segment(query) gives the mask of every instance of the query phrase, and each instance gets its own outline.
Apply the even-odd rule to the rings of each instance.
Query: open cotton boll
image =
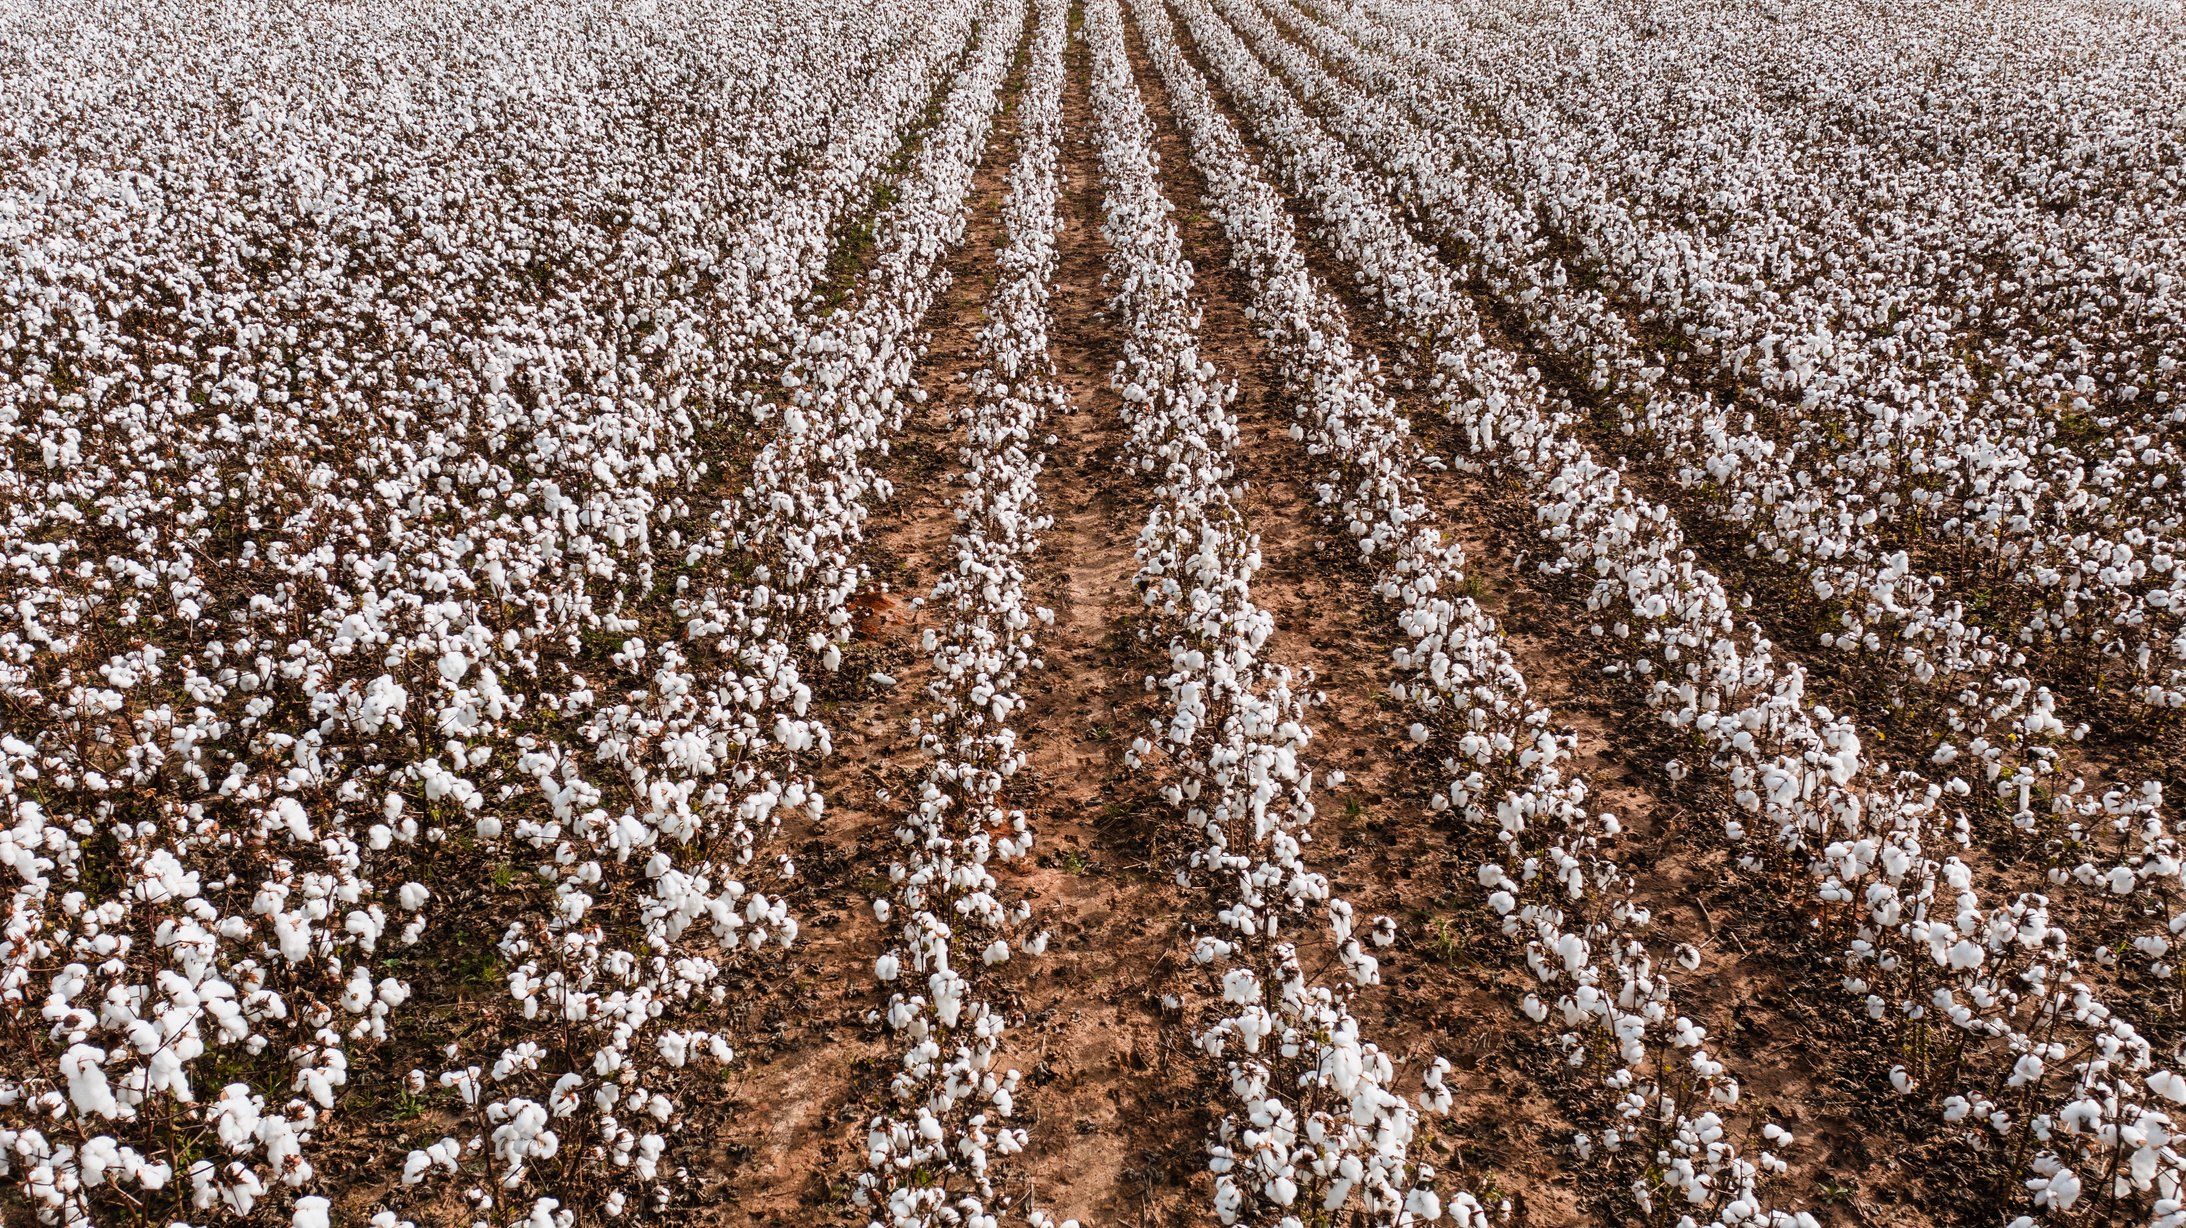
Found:
[[[89,1045],[79,1043],[71,1047],[62,1057],[61,1070],[67,1083],[70,1101],[79,1113],[110,1119],[133,1115],[133,1111],[114,1097],[102,1065],[107,1056],[106,1051]]]
[[[2186,1079],[2175,1073],[2168,1071],[2157,1071],[2147,1077],[2146,1084],[2152,1092],[2174,1103],[2186,1104]]]

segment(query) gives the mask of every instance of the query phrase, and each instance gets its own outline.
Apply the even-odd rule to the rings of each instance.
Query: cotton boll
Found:
[[[313,832],[301,803],[290,797],[283,797],[276,800],[272,808],[274,818],[282,825],[293,840],[300,842],[313,840]]]
[[[1377,916],[1374,921],[1370,939],[1375,947],[1386,949],[1395,943],[1397,935],[1397,928],[1395,920],[1387,916]]]
[[[117,1101],[111,1091],[102,1066],[107,1057],[106,1050],[80,1043],[71,1047],[62,1057],[61,1070],[68,1084],[70,1100],[79,1113],[110,1119],[134,1115],[132,1110]]]
[[[2146,1077],[2146,1084],[2152,1092],[2174,1103],[2186,1104],[2186,1078],[2169,1071],[2158,1071]]]

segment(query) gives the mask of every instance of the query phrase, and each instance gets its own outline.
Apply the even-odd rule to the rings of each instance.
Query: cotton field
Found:
[[[2186,217],[2186,19],[2175,0],[142,0],[0,0],[0,1224],[70,1228],[568,1228],[643,1225],[1847,1228],[2186,1228]]]

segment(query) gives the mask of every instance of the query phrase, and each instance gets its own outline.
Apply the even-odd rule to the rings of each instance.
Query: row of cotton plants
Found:
[[[505,980],[537,1032],[410,1087],[473,1110],[477,1133],[414,1153],[403,1177],[492,1170],[468,1192],[484,1215],[497,1187],[668,1192],[660,1160],[675,1069],[722,1038],[657,1022],[666,1010],[719,1007],[737,951],[795,934],[780,902],[735,881],[775,806],[818,805],[789,765],[824,739],[792,720],[757,727],[741,708],[801,706],[758,630],[723,655],[775,673],[708,687],[671,645],[647,657],[639,619],[675,603],[682,523],[706,518],[725,357],[696,293],[783,259],[717,228],[714,217],[752,213],[825,146],[829,118],[873,105],[892,144],[952,61],[968,12],[884,9],[868,42],[821,5],[668,26],[612,20],[587,5],[457,15],[406,27],[391,10],[235,5],[209,12],[154,9],[134,41],[67,40],[97,13],[63,11],[10,96],[80,140],[45,146],[8,184],[10,322],[4,374],[10,545],[21,579],[6,682],[22,721],[6,745],[11,804],[7,1009],[26,1025],[0,1087],[7,1173],[44,1220],[88,1223],[112,1200],[218,1222],[323,1185],[309,1146],[339,1107],[352,1049],[446,1017],[447,1003],[411,1001],[413,968],[443,983],[462,943],[534,954]],[[621,723],[585,717],[595,679],[642,668],[692,719],[629,781],[583,779],[585,758],[633,758]],[[759,82],[693,65],[760,64],[804,110],[773,118]],[[605,940],[597,912],[662,945],[645,956]],[[127,147],[143,169],[115,173],[100,150]],[[304,1194],[298,1222],[326,1212]]]
[[[552,894],[549,908],[512,918],[497,907],[509,997],[542,1034],[476,1057],[452,1050],[436,1082],[462,1099],[470,1132],[409,1153],[403,1182],[465,1181],[458,1156],[490,1153],[502,1189],[578,1193],[618,1216],[639,1191],[659,1210],[690,1180],[667,1148],[700,1061],[730,1062],[735,1051],[715,1021],[767,949],[788,947],[799,931],[784,898],[752,887],[755,849],[792,812],[817,820],[824,807],[810,764],[831,749],[827,728],[810,713],[809,664],[835,669],[859,572],[850,561],[864,516],[888,493],[866,456],[899,426],[921,319],[947,282],[940,258],[963,226],[963,200],[994,103],[997,63],[1016,45],[1016,26],[995,12],[984,17],[974,50],[897,185],[898,204],[873,222],[879,249],[850,310],[801,321],[783,374],[779,420],[738,496],[691,520],[696,541],[669,527],[666,545],[684,553],[650,661],[639,607],[600,620],[619,647],[609,663],[640,685],[597,709],[577,731],[594,761],[619,771],[634,805],[619,816],[592,809],[575,755],[529,746],[516,768],[534,778],[553,815],[509,833],[544,856],[536,875]],[[878,141],[894,141],[946,73],[972,14],[954,9],[955,34],[881,78],[881,124],[854,125],[822,154],[849,165],[823,181],[839,196],[878,172]],[[769,271],[795,255],[784,235],[822,243],[826,221],[791,202],[760,252]],[[802,304],[818,271],[807,261],[800,276],[776,284],[777,302]],[[560,1152],[562,1135],[582,1143],[587,1166],[531,1171]],[[463,1196],[482,1212],[494,1204],[492,1187],[469,1184]],[[786,886],[795,866],[781,857],[772,873]],[[846,352],[872,360],[850,380]],[[869,148],[844,154],[843,139],[862,135]],[[533,1213],[557,1200],[542,1192],[531,1199]],[[753,418],[773,420],[762,399]]]
[[[1616,107],[1593,109],[1543,90],[1545,73],[1514,76],[1502,88],[1523,98],[1527,127],[1585,154],[1584,165],[1643,227],[1697,238],[1695,256],[1734,293],[1762,266],[1790,300],[1828,301],[1842,318],[1881,321],[1891,299],[1934,305],[1923,319],[1962,329],[1978,320],[1992,335],[1980,344],[2100,408],[2165,428],[2179,384],[2177,362],[2163,362],[2181,330],[2178,229],[2186,194],[2177,134],[2179,19],[2130,2],[2062,6],[2013,3],[1978,12],[1944,4],[1909,4],[1887,15],[1795,3],[1766,25],[1737,21],[1702,6],[1681,6],[1626,25],[1620,5],[1557,13],[1516,5],[1504,30],[1468,32],[1473,51],[1501,68],[1515,55],[1588,66],[1596,89],[1648,81]],[[1889,286],[1861,283],[1880,270]]]
[[[2035,1207],[2071,1211],[2090,1182],[2099,1186],[2090,1204],[2140,1196],[2159,1219],[2177,1215],[2181,1159],[2168,1145],[2172,1082],[2148,1042],[2073,974],[2065,937],[2037,895],[1983,910],[1966,865],[1927,853],[1941,833],[1933,806],[1943,791],[1912,776],[1861,789],[1862,754],[1852,723],[1804,699],[1801,670],[1775,661],[1768,643],[1740,631],[1719,580],[1695,562],[1669,512],[1638,497],[1592,458],[1528,377],[1516,377],[1509,355],[1489,351],[1443,266],[1395,221],[1344,153],[1278,88],[1253,90],[1246,108],[1272,163],[1312,209],[1317,232],[1413,345],[1431,349],[1445,374],[1437,396],[1496,470],[1523,482],[1562,561],[1544,568],[1594,578],[1587,606],[1604,619],[1591,629],[1625,653],[1665,721],[1697,735],[1746,812],[1775,822],[1778,839],[1750,845],[1749,866],[1787,860],[1810,872],[1835,929],[1845,934],[1845,982],[1870,1017],[1926,1039],[1928,1060],[1889,1072],[1902,1091],[1936,1072],[1962,1083],[1945,1114],[2032,1147],[2025,1167]],[[1210,13],[1194,25],[1201,53],[1220,64],[1225,81],[1253,82],[1256,64],[1240,41]]]
[[[1998,666],[2023,664],[1963,620],[1962,609],[1936,611],[1936,591],[1925,579],[1907,574],[1903,554],[1884,555],[1841,497],[1801,487],[1796,449],[1782,449],[1731,423],[1729,409],[1688,388],[1669,386],[1626,324],[1599,293],[1548,278],[1533,286],[1538,252],[1524,246],[1475,242],[1475,235],[1525,236],[1528,221],[1500,191],[1480,189],[1450,136],[1417,123],[1405,108],[1423,109],[1417,77],[1363,51],[1337,31],[1315,23],[1295,5],[1275,5],[1283,30],[1257,8],[1229,4],[1224,15],[1359,159],[1388,177],[1389,193],[1420,216],[1432,238],[1479,266],[1467,271],[1493,285],[1545,347],[1587,377],[1592,390],[1612,394],[1626,417],[1642,427],[1657,456],[1674,457],[1689,483],[1714,482],[1706,514],[1741,525],[1753,533],[1754,547],[1780,564],[1796,558],[1822,597],[1862,600],[1861,618],[1893,629],[1889,651],[1907,673],[1948,693]],[[1356,75],[1373,93],[1323,68],[1317,56]],[[1850,621],[1846,645],[1880,641]],[[2021,696],[2006,696],[2005,714],[2022,706]],[[1313,49],[1310,53],[1283,36],[1286,30]]]
[[[2057,336],[1991,301],[1993,286],[2042,283],[2108,297],[2077,317],[2118,318],[2112,256],[2083,269],[2066,254],[2098,241],[2069,242],[2033,219],[2048,212],[1964,175],[1901,175],[1885,189],[1782,216],[1778,193],[1722,183],[1702,212],[1733,217],[1759,250],[1740,250],[1736,236],[1687,233],[1663,222],[1675,206],[1631,202],[1640,179],[1610,178],[1623,149],[1598,123],[1573,132],[1568,99],[1535,97],[1515,62],[1560,54],[1529,39],[1488,36],[1436,17],[1440,7],[1376,3],[1337,11],[1337,24],[1409,80],[1422,119],[1440,126],[1470,168],[1478,205],[1501,209],[1517,228],[1494,234],[1503,297],[1536,318],[1586,381],[1623,369],[1645,389],[1735,391],[1738,407],[1615,402],[1628,430],[1662,434],[1673,464],[1696,486],[1761,463],[1747,496],[1785,501],[1816,525],[1792,524],[1782,536],[1828,559],[1838,539],[1878,538],[1866,570],[1887,569],[1895,550],[1910,550],[1920,572],[1942,571],[1956,590],[1941,598],[1945,623],[1971,618],[2005,655],[2020,649],[2123,679],[2141,710],[2167,711],[2183,702],[2180,621],[2186,578],[2177,565],[2186,532],[2173,489],[2182,470],[2168,390],[2150,392],[2154,420],[2134,410],[2152,380],[2177,378],[2161,334],[2140,341],[2098,380],[2089,365],[2104,343]],[[1831,613],[1852,616],[1838,643],[1892,657],[1867,627],[1943,630],[1880,603],[1848,599]],[[1788,183],[1820,183],[1853,160],[1837,148],[1798,157]],[[1907,216],[1952,198],[2009,203],[2007,217]],[[2000,564],[2021,575],[1986,614],[1968,612],[1988,567]],[[1602,290],[1613,296],[1651,346],[1620,345]],[[2178,281],[2177,263],[2140,255],[2130,281]],[[1883,575],[1883,594],[1918,597],[1925,578]],[[1826,569],[1813,582],[1826,602],[1838,594]],[[1800,129],[1810,116],[1775,116],[1775,129]],[[1686,127],[1655,112],[1644,125],[1657,130]],[[1481,106],[1495,110],[1497,130],[1482,131]],[[1750,157],[1768,142],[1727,142]],[[1655,36],[1644,47],[1676,47],[1682,39]],[[1574,21],[1592,34],[1619,24]],[[2154,197],[2178,205],[2176,184]],[[1589,41],[1589,56],[1620,40]]]
[[[2090,790],[2080,778],[2065,782],[2063,745],[2086,729],[2066,730],[2052,692],[2025,675],[2026,655],[1968,620],[1959,601],[1939,601],[1941,585],[1911,574],[1908,555],[1880,544],[1852,508],[1807,482],[1796,455],[1731,426],[1727,409],[1708,398],[1665,385],[1598,292],[1548,285],[1506,298],[1535,335],[1572,363],[1590,362],[1592,379],[1644,422],[1656,456],[1676,461],[1682,481],[1710,490],[1703,514],[1749,531],[1748,552],[1798,565],[1818,596],[1836,600],[1841,626],[1822,635],[1824,645],[1860,646],[1909,692],[1944,710],[1931,717],[1932,744],[1914,748],[1941,766],[1964,758],[1975,788],[2021,829],[2054,837],[2057,882],[2096,885],[2107,899],[2146,889],[2178,908],[2186,899],[2178,840],[2159,805],[2161,784]],[[1472,237],[1515,231],[1520,221],[1500,195],[1471,185],[1446,136],[1415,123],[1400,109],[1418,78],[1369,61],[1353,44],[1281,0],[1269,0],[1282,29],[1256,5],[1227,3],[1223,14],[1359,159],[1387,177],[1388,193],[1417,212],[1428,235],[1481,261],[1510,260],[1479,271],[1494,287],[1522,284],[1538,261]],[[1374,87],[1369,93],[1333,75],[1282,31],[1292,31],[1330,62],[1351,67]],[[2158,975],[2167,977],[2169,937],[2162,933],[2138,935]],[[2029,805],[2036,782],[2052,797],[2046,806]],[[2091,812],[2103,816],[2093,832],[2084,820]]]
[[[1755,1185],[1762,1169],[1784,1171],[1779,1156],[1746,1161],[1719,1111],[1738,1104],[1739,1084],[1706,1048],[1706,1030],[1677,1013],[1667,977],[1655,967],[1642,938],[1651,921],[1609,847],[1620,827],[1614,816],[1587,810],[1588,787],[1571,762],[1574,738],[1551,729],[1551,713],[1528,699],[1526,682],[1493,621],[1463,592],[1463,553],[1435,528],[1415,474],[1420,448],[1369,364],[1355,356],[1342,308],[1309,272],[1279,195],[1254,169],[1235,129],[1218,113],[1202,79],[1176,48],[1166,14],[1148,7],[1141,25],[1240,266],[1253,288],[1252,318],[1279,360],[1300,412],[1294,434],[1337,465],[1319,497],[1338,510],[1407,642],[1397,661],[1409,680],[1396,688],[1430,722],[1413,725],[1414,740],[1439,740],[1452,783],[1429,799],[1431,811],[1455,810],[1486,855],[1471,875],[1506,936],[1518,943],[1528,972],[1555,1006],[1527,993],[1520,1007],[1569,1062],[1592,1080],[1583,1108],[1600,1124],[1573,1140],[1582,1160],[1599,1148],[1624,1168],[1641,1209],[1674,1218],[1705,1209],[1721,1223],[1812,1223],[1803,1213],[1765,1211]],[[1772,1124],[1765,1137],[1780,1148],[1792,1138]],[[1681,944],[1678,957],[1697,968],[1699,950]]]
[[[941,625],[922,634],[934,674],[927,688],[935,707],[912,725],[928,760],[911,810],[897,828],[901,856],[888,867],[889,895],[872,901],[875,915],[892,934],[874,969],[890,1000],[872,1016],[899,1039],[889,1105],[866,1125],[866,1166],[853,1197],[877,1228],[994,1223],[1012,1200],[997,1198],[998,1162],[1025,1149],[1026,1131],[1010,1123],[1022,1076],[1000,1059],[1009,1020],[992,999],[989,972],[1016,954],[1041,955],[1048,936],[1030,930],[1030,903],[1011,896],[992,871],[1029,853],[1034,838],[1023,811],[1008,804],[1009,782],[1025,761],[1017,719],[1025,705],[1018,679],[1037,667],[1034,625],[1052,615],[1025,602],[1025,569],[1049,520],[1040,512],[1041,437],[1046,422],[1063,404],[1048,351],[1049,285],[1055,269],[1065,9],[1060,0],[1040,0],[1019,98],[1019,150],[1008,175],[1002,213],[1006,244],[997,257],[1001,273],[977,344],[982,366],[971,375],[971,399],[955,413],[962,426],[963,491],[955,501],[950,563],[925,608],[941,611]]]
[[[597,852],[631,853],[658,844],[731,833],[736,842],[704,860],[647,855],[634,917],[645,953],[610,946],[600,921],[586,916],[604,869],[546,832],[518,832],[555,856],[540,878],[555,880],[556,912],[533,923],[512,922],[498,945],[525,1013],[558,1023],[549,1042],[506,1048],[488,1071],[475,1064],[442,1071],[438,1082],[462,1092],[477,1133],[449,1141],[475,1153],[490,1138],[504,1188],[521,1187],[529,1158],[552,1158],[561,1130],[589,1140],[600,1159],[648,1184],[660,1209],[686,1170],[661,1168],[668,1138],[657,1130],[681,1108],[665,1091],[694,1059],[731,1060],[727,1038],[706,1026],[728,1000],[720,977],[745,952],[794,941],[799,928],[782,898],[751,890],[736,876],[755,842],[794,809],[818,819],[826,803],[809,774],[811,760],[832,750],[828,729],[809,709],[813,689],[802,668],[837,669],[851,621],[847,603],[865,576],[856,557],[865,519],[893,492],[876,467],[919,391],[912,374],[925,343],[920,324],[951,281],[946,261],[966,227],[970,189],[1025,20],[1023,6],[998,2],[981,14],[972,53],[896,186],[897,200],[874,223],[877,250],[843,310],[813,318],[782,376],[778,428],[754,461],[746,490],[719,515],[732,557],[750,567],[706,574],[708,581],[680,595],[673,609],[713,688],[700,692],[681,655],[664,646],[651,690],[598,713],[587,729],[597,759],[622,765],[653,807],[642,827],[599,823]],[[745,796],[698,786],[720,757],[730,758]],[[404,1176],[414,1182],[448,1166],[427,1148],[412,1152]],[[617,662],[634,675],[649,668],[642,640],[627,640]],[[604,1200],[610,1215],[625,1209],[619,1189]],[[706,722],[727,719],[731,731],[710,736]],[[473,1186],[474,1205],[492,1196]]]
[[[1192,273],[1159,181],[1149,121],[1126,59],[1121,15],[1113,0],[1093,0],[1085,9],[1114,309],[1125,354],[1114,376],[1131,432],[1125,460],[1156,480],[1156,504],[1139,536],[1137,580],[1170,671],[1156,681],[1167,711],[1128,751],[1126,763],[1146,771],[1162,760],[1174,772],[1164,796],[1182,810],[1198,842],[1181,877],[1205,888],[1217,909],[1192,942],[1192,959],[1215,983],[1195,1044],[1226,1069],[1228,1091],[1210,1148],[1215,1214],[1223,1224],[1292,1225],[1347,1210],[1373,1223],[1485,1222],[1485,1213],[1469,1194],[1456,1194],[1445,1208],[1432,1166],[1417,1158],[1420,1110],[1396,1091],[1396,1064],[1364,1035],[1349,1005],[1355,989],[1378,982],[1378,963],[1366,947],[1394,937],[1386,920],[1358,935],[1352,908],[1305,859],[1313,815],[1305,704],[1285,668],[1263,657],[1273,620],[1250,596],[1259,548],[1235,500],[1229,454],[1238,429],[1226,406],[1235,391],[1198,352]],[[1332,942],[1343,976],[1329,980],[1308,971],[1300,942]],[[1439,1058],[1423,1077],[1422,1108],[1448,1107]]]
[[[761,383],[797,354],[810,329],[803,319],[816,305],[811,301],[856,215],[880,196],[905,137],[957,63],[952,53],[961,47],[961,8],[950,7],[904,20],[901,12],[859,13],[854,20],[880,22],[864,39],[851,42],[861,53],[853,79],[865,93],[857,106],[806,98],[765,78],[767,105],[760,111],[768,123],[819,124],[826,141],[793,146],[796,156],[776,159],[794,175],[756,206],[742,211],[728,240],[729,250],[758,256],[724,264],[707,319],[725,333],[719,349],[727,361],[716,385],[725,397],[741,395],[744,410],[763,423],[771,412],[771,401]],[[725,72],[728,66],[716,60],[710,71]]]

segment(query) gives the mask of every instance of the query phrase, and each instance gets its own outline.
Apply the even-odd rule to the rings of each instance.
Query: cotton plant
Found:
[[[887,1106],[863,1127],[865,1165],[851,1197],[873,1225],[891,1228],[997,1220],[1012,1210],[1039,1224],[1048,1219],[998,1188],[1011,1157],[1027,1149],[1027,1131],[1012,1122],[1022,1077],[1002,1064],[1009,1020],[991,999],[993,971],[1017,956],[1040,955],[1048,937],[1032,928],[1030,908],[993,871],[1029,854],[1034,837],[1023,811],[1010,804],[1009,781],[1025,761],[1016,720],[1025,706],[1018,679],[1036,667],[1034,629],[1043,613],[1024,600],[1025,567],[1046,525],[1037,486],[1043,463],[1037,440],[1062,399],[1048,353],[1048,285],[1054,270],[1064,11],[1051,1],[1036,6],[1019,109],[1019,150],[1009,172],[1002,214],[1007,242],[997,257],[1002,274],[977,344],[982,366],[971,376],[971,399],[959,409],[963,491],[955,501],[950,570],[938,581],[925,607],[943,612],[941,624],[921,635],[934,672],[926,691],[934,706],[913,724],[927,764],[897,831],[900,847],[885,871],[890,890],[871,909],[890,937],[872,970],[888,1002],[869,1016],[897,1041]],[[1028,14],[1018,5],[997,11],[974,69],[942,112],[954,190],[932,206],[959,235],[971,204],[966,196]]]

